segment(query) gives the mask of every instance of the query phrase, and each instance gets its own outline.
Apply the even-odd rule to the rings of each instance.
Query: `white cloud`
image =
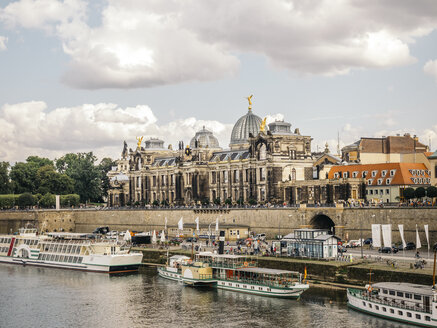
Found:
[[[77,0],[20,0],[0,8],[0,20],[9,27],[40,28],[55,34],[62,41],[64,52],[71,57],[71,63],[63,78],[66,83],[77,88],[136,88],[198,80],[214,80],[235,74],[239,66],[238,53],[254,53],[264,56],[274,67],[304,74],[315,74],[332,75],[346,74],[353,69],[386,68],[410,64],[416,60],[409,53],[409,44],[434,30],[437,25],[437,7],[434,0],[423,0],[420,6],[407,1],[390,0],[386,1],[372,0],[347,1],[343,0],[307,1],[277,0],[206,1],[109,0],[101,12],[101,24],[96,26],[87,23],[87,10],[91,10],[86,1]]]
[[[424,66],[423,69],[425,73],[433,76],[436,80],[437,82],[437,60],[431,61],[433,60],[429,60]]]
[[[169,143],[176,145],[179,140],[184,140],[186,144],[195,134],[199,130],[204,126],[213,132],[223,147],[227,147],[233,124],[224,124],[217,121],[198,120],[194,118],[176,120],[160,126],[153,112],[148,106],[140,105],[133,107],[121,108],[114,104],[106,103],[94,104],[86,104],[74,107],[61,107],[49,111],[46,102],[34,101],[24,103],[2,105],[0,109],[0,159],[12,162],[23,160],[31,155],[47,156],[51,158],[59,157],[68,152],[92,151],[100,157],[108,157],[116,158],[120,156],[123,140],[127,141],[129,146],[134,147],[136,143],[136,136],[145,136],[144,141],[150,137],[158,137]]]
[[[7,44],[8,38],[4,36],[0,36],[0,51],[3,51],[7,49],[6,42]]]

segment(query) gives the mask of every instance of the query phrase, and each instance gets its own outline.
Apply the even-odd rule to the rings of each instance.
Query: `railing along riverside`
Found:
[[[349,289],[348,292],[352,295],[360,299],[380,304],[394,307],[424,313],[431,313],[430,308],[429,310],[425,309],[422,307],[417,307],[411,306],[393,301],[386,301],[382,299],[379,297],[371,297],[364,295],[363,295],[362,291],[355,289]]]

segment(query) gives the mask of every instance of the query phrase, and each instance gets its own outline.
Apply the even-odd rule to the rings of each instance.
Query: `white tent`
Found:
[[[162,230],[161,234],[161,238],[160,239],[161,243],[164,243],[166,240],[166,238],[164,230]]]
[[[132,240],[131,235],[129,230],[127,230],[123,238],[124,241],[130,241]]]
[[[156,235],[156,231],[154,229],[153,231],[152,238],[152,242],[154,245],[157,241]]]

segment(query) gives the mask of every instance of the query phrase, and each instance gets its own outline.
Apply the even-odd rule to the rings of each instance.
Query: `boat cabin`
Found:
[[[340,238],[331,234],[329,230],[319,229],[310,229],[306,228],[304,229],[297,229],[292,233],[285,236],[282,241],[287,243],[287,255],[293,257],[325,258],[335,258],[338,254],[338,243]]]

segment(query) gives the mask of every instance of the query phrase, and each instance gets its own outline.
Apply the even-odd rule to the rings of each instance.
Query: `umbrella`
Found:
[[[166,240],[166,238],[164,230],[161,232],[161,238],[160,240],[163,244]]]
[[[156,233],[154,229],[152,237],[152,243],[155,244],[157,242]]]

